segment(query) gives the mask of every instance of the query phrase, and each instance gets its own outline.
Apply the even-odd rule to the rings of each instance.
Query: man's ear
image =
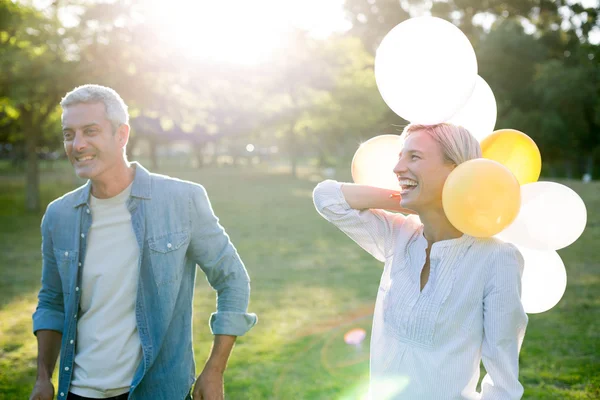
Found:
[[[130,131],[130,126],[127,124],[121,124],[118,129],[117,132],[119,142],[122,147],[126,146],[128,142]]]

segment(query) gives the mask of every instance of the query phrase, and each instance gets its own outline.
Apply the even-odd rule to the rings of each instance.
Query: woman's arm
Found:
[[[392,213],[378,209],[371,209],[367,207],[397,207],[398,200],[393,201],[389,197],[393,191],[337,182],[332,180],[327,180],[318,184],[313,192],[313,199],[317,212],[341,230],[375,258],[382,262],[392,253],[394,230],[402,225],[406,217],[399,213]]]
[[[416,214],[411,210],[402,208],[400,204],[401,198],[400,192],[392,190],[363,185],[348,183],[342,183],[341,188],[342,192],[346,201],[350,207],[357,210],[372,209],[381,209],[400,212],[406,214]]]
[[[482,346],[482,360],[487,373],[482,382],[482,393],[481,400],[490,400],[494,399],[511,400],[521,399],[524,390],[519,380],[519,352],[523,341],[528,320],[521,302],[521,278],[524,264],[523,259],[516,247],[510,244],[500,243],[496,254],[491,261],[490,269],[491,273],[487,283],[484,295],[484,338]]]

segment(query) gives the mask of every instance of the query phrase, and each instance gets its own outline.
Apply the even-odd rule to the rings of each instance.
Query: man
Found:
[[[189,399],[192,385],[194,399],[223,400],[223,374],[236,337],[245,334],[257,321],[256,315],[247,313],[249,298],[249,276],[235,249],[214,214],[204,188],[200,185],[150,173],[139,164],[127,162],[125,152],[129,131],[127,107],[115,90],[97,85],[84,85],[67,94],[61,102],[65,151],[78,176],[89,180],[87,184],[54,201],[49,205],[42,221],[42,285],[37,308],[33,316],[33,330],[38,340],[38,375],[30,400],[50,400],[55,396],[51,378],[60,350],[61,355],[57,399],[141,399],[164,400]],[[202,269],[211,285],[217,292],[217,312],[210,317],[210,327],[215,336],[212,351],[201,374],[196,380],[192,346],[192,302],[197,263]]]

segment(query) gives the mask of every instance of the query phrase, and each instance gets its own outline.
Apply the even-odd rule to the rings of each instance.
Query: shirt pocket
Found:
[[[72,291],[72,287],[74,286],[74,278],[76,275],[76,264],[78,259],[77,256],[78,252],[76,251],[64,249],[54,248],[54,254],[58,271],[62,285],[62,290],[64,295],[70,295]]]
[[[148,239],[149,256],[156,284],[160,286],[180,281],[185,260],[187,248],[190,240],[190,236],[189,231],[176,232],[159,235]]]

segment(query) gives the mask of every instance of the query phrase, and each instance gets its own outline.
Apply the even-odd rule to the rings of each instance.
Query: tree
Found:
[[[314,103],[302,116],[299,125],[306,128],[313,133],[309,138],[318,150],[320,165],[325,166],[331,164],[331,159],[337,156],[345,157],[348,152],[354,152],[361,141],[385,132],[389,125],[385,123],[385,117],[389,111],[377,90],[373,72],[373,57],[367,52],[359,39],[350,37],[334,37],[327,42],[323,51],[325,57],[334,77],[331,88],[315,99]]]
[[[551,60],[541,65],[535,83],[535,89],[540,99],[540,108],[543,112],[542,119],[542,131],[539,137],[538,141],[544,155],[549,154],[564,159],[568,178],[572,178],[575,171],[579,173],[583,170],[591,174],[596,158],[600,151],[600,125],[597,119],[597,111],[600,107],[599,75],[598,68],[590,62],[583,62],[574,66],[569,66],[558,60]]]
[[[74,64],[68,60],[67,53],[61,37],[56,34],[59,27],[56,17],[45,16],[42,12],[33,8],[15,4],[8,0],[1,0],[0,5],[1,24],[0,29],[0,67],[4,73],[0,76],[0,102],[4,111],[13,115],[17,121],[17,126],[24,141],[27,164],[26,177],[26,210],[37,211],[40,207],[38,154],[39,146],[44,135],[43,127],[48,125],[50,118],[56,109],[61,97],[70,86],[69,80],[75,70]]]
[[[265,94],[271,98],[266,108],[266,117],[271,127],[279,130],[285,138],[286,149],[291,161],[291,175],[296,177],[300,153],[300,140],[306,137],[307,131],[306,127],[301,126],[300,121],[315,105],[319,97],[324,95],[333,85],[334,76],[331,68],[323,54],[323,42],[310,38],[306,32],[296,31],[289,38],[289,45],[275,57],[271,69],[267,70],[264,76],[268,81],[265,85],[266,90]]]
[[[497,17],[518,19],[527,17],[535,11],[537,2],[517,0],[456,0],[425,2],[421,0],[346,0],[345,9],[353,25],[350,33],[361,38],[369,51],[373,54],[384,36],[395,26],[408,18],[426,13],[445,19],[454,23],[463,31],[476,47],[479,39],[485,33],[481,25],[476,24],[474,18],[489,15]],[[548,3],[548,0],[540,0],[542,4]]]

